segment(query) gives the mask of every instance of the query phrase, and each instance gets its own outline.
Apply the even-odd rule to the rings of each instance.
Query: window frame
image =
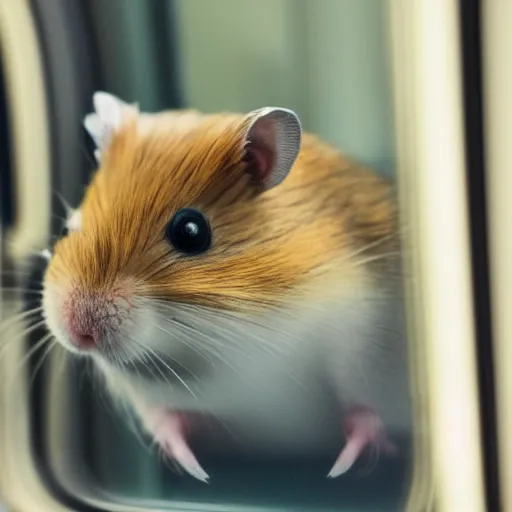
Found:
[[[478,382],[471,267],[470,232],[467,203],[459,7],[457,0],[418,0],[404,3],[400,0],[388,0],[390,36],[395,105],[400,201],[408,223],[403,227],[410,272],[418,281],[407,291],[413,300],[410,312],[410,328],[415,344],[411,357],[412,386],[418,391],[427,391],[425,403],[415,403],[417,430],[427,429],[427,436],[416,436],[414,473],[408,508],[414,510],[436,507],[440,510],[474,512],[485,510]],[[49,224],[50,206],[45,204],[34,217],[34,196],[50,196],[50,137],[47,122],[44,75],[35,26],[28,0],[6,0],[0,4],[0,40],[7,62],[16,164],[16,176],[24,177],[17,202],[23,214],[13,233],[23,248],[11,257],[25,257],[33,246],[44,245],[48,230],[40,227]],[[6,429],[0,432],[0,452],[8,461],[9,472],[0,472],[0,484],[10,502],[22,510],[65,510],[52,497],[36,469],[37,465],[26,438],[29,424],[27,405],[23,399],[27,394],[28,377],[18,372],[17,405],[6,397],[6,381],[12,386],[13,371],[26,353],[22,347],[10,358],[0,358],[1,398],[2,416],[16,419],[16,424],[6,422]],[[55,371],[51,371],[46,397],[51,443],[58,443],[57,419],[63,396]],[[106,496],[95,499],[82,495],[81,500],[103,510],[134,510],[131,506],[111,503]],[[17,15],[25,27],[16,32],[12,21]],[[38,142],[36,151],[26,149],[27,140]],[[40,173],[40,181],[34,181],[35,169]],[[34,83],[39,93],[33,97]],[[22,82],[31,84],[29,92]],[[24,457],[20,463],[20,446]]]

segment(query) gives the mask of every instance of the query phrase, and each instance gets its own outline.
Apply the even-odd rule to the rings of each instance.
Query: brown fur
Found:
[[[144,296],[156,296],[176,301],[232,308],[277,302],[335,261],[355,262],[358,258],[370,260],[395,249],[397,228],[395,206],[389,184],[372,172],[349,160],[310,134],[304,134],[301,152],[290,174],[281,185],[264,193],[251,181],[243,155],[242,143],[248,120],[237,114],[200,115],[190,110],[129,121],[115,137],[88,189],[81,208],[83,225],[81,232],[75,232],[58,242],[46,277],[61,284],[65,274],[69,285],[91,291],[109,291],[123,283],[132,283],[134,293]],[[205,212],[212,226],[213,244],[211,250],[200,256],[187,257],[176,254],[164,237],[165,228],[175,212],[182,207],[195,207]]]

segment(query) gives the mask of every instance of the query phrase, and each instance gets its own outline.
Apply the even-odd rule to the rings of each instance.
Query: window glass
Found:
[[[349,238],[360,236],[361,265],[377,266],[379,276],[387,283],[361,298],[348,277],[343,284],[359,298],[346,305],[344,327],[355,334],[333,334],[333,345],[339,338],[351,344],[351,356],[344,356],[342,343],[327,361],[324,376],[334,372],[339,357],[340,373],[352,371],[354,376],[348,387],[359,391],[367,386],[377,403],[386,403],[387,435],[394,448],[382,441],[379,449],[367,450],[350,471],[336,478],[326,477],[353,429],[374,438],[381,434],[371,410],[357,410],[349,421],[338,396],[346,390],[340,379],[335,386],[307,379],[307,373],[290,375],[290,393],[281,383],[276,389],[263,378],[254,396],[277,396],[268,406],[275,408],[271,428],[275,435],[273,443],[264,446],[258,436],[267,427],[256,412],[243,417],[257,443],[243,443],[230,430],[230,416],[210,406],[220,425],[206,428],[190,440],[195,454],[211,476],[208,486],[183,472],[162,458],[131,416],[113,403],[90,362],[68,356],[65,366],[55,361],[50,377],[50,403],[63,403],[62,409],[52,406],[54,468],[60,479],[70,480],[72,475],[84,485],[83,472],[89,474],[88,491],[131,504],[163,502],[179,510],[199,504],[235,510],[260,506],[278,510],[398,510],[406,499],[411,469],[409,402],[406,371],[406,347],[398,265],[389,263],[399,249],[388,241],[396,233],[375,235],[365,223],[372,223],[372,199],[380,202],[380,193],[370,186],[358,187],[358,179],[370,179],[363,171],[346,184],[354,188],[350,201],[368,203],[359,219],[349,218],[346,229],[355,229]],[[373,170],[378,177],[393,180],[395,166],[386,11],[386,3],[368,0],[234,0],[161,2],[159,10],[139,2],[89,2],[95,21],[98,51],[106,88],[128,102],[137,101],[144,112],[183,106],[209,113],[227,111],[246,113],[268,105],[294,110],[300,118],[304,131],[316,134],[333,148]],[[297,432],[290,430],[292,405],[302,387],[312,386],[321,398],[299,411],[295,408]],[[251,400],[244,378],[253,371],[250,364],[238,382],[235,378],[227,389],[239,387]],[[279,350],[266,339],[270,357],[265,364],[279,364]],[[369,250],[382,243],[388,251]],[[308,443],[299,442],[309,432]],[[67,440],[64,454],[61,435]],[[352,223],[360,222],[358,232]]]

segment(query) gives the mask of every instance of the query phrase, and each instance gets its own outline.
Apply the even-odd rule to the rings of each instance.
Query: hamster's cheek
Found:
[[[152,300],[138,298],[133,301],[134,305],[130,322],[132,326],[130,331],[125,334],[143,351],[171,354],[179,351],[182,343],[174,325],[172,311],[167,304],[157,303]]]
[[[45,282],[44,287],[42,300],[43,310],[43,316],[50,331],[59,343],[64,346],[67,350],[77,353],[78,352],[70,342],[66,330],[64,320],[61,313],[64,291],[59,289],[57,285],[51,283]]]

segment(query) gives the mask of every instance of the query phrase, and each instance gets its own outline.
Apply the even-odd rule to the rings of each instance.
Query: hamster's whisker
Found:
[[[153,357],[156,359],[166,367],[179,381],[191,395],[193,397],[197,400],[197,396],[179,374],[164,361],[155,351],[150,348],[146,346],[145,349],[150,361],[152,361],[154,365],[162,376],[168,381],[165,376],[162,370],[156,364],[152,358]]]
[[[167,354],[165,355],[179,366],[186,372],[192,376],[195,380],[199,382],[200,380],[198,376],[190,370],[178,360]],[[165,364],[163,360],[159,355],[158,352],[152,349],[147,345],[140,342],[136,343],[141,347],[143,352],[149,352],[159,359],[162,364]],[[132,341],[136,341],[132,339]]]
[[[380,456],[379,446],[371,446],[369,452],[369,458],[366,464],[360,471],[361,476],[368,476],[376,467],[378,463]]]
[[[197,345],[204,349],[208,349],[211,354],[216,356],[223,360],[219,353],[215,352],[215,348],[218,348],[219,345],[224,348],[232,348],[224,343],[223,344],[221,339],[210,336],[206,334],[202,331],[190,325],[179,319],[173,318],[167,318],[163,317],[162,320],[177,329],[187,332],[195,337],[195,336],[199,336],[208,341],[210,343],[207,345]],[[183,342],[185,340],[179,339]]]
[[[147,353],[140,354],[139,352],[137,359],[142,363],[149,373],[154,379],[158,380],[159,376],[155,373],[158,368]],[[167,377],[160,372],[160,377],[162,377],[166,383],[171,384]]]
[[[15,383],[15,379],[19,377],[19,372],[23,369],[24,365],[30,360],[31,356],[47,342],[53,337],[53,333],[48,333],[39,340],[25,355],[22,359],[19,364],[15,369],[10,381],[8,383],[8,390]]]
[[[27,278],[31,276],[31,272],[27,270],[19,269],[13,269],[11,270],[6,270],[0,271],[0,276],[3,276],[17,278]]]
[[[59,380],[67,366],[68,359],[67,357],[67,353],[64,349],[60,349],[56,351],[59,356],[58,366],[56,370],[56,375],[60,376],[59,377]],[[74,363],[76,359],[72,358],[74,359],[69,360]]]
[[[212,334],[211,341],[216,346],[222,340],[226,341],[221,346],[233,352],[240,353],[250,360],[254,361],[252,356],[233,343],[241,334],[254,340],[253,346],[257,347],[270,356],[277,358],[286,357],[287,353],[286,346],[293,343],[297,338],[288,332],[256,321],[247,317],[209,309],[197,306],[187,305],[182,309],[181,304],[177,309],[181,315],[186,309],[187,320],[193,322],[200,318],[202,325],[207,325]],[[251,327],[261,328],[268,332],[277,335],[281,338],[278,344],[254,332]],[[304,384],[288,371],[283,369],[284,374],[306,391]],[[187,327],[205,338],[204,332],[198,330],[188,323]],[[229,328],[217,322],[219,316],[224,320],[229,321]],[[223,353],[222,361],[227,354]]]
[[[47,258],[45,256],[45,251],[49,249],[44,249],[42,250],[32,250],[26,255],[29,256],[32,258],[43,259],[47,260]],[[53,235],[50,235],[50,238],[53,238]],[[28,264],[25,265],[28,266]]]
[[[150,447],[144,442],[144,438],[139,425],[134,420],[134,416],[133,411],[126,400],[119,397],[117,400],[113,400],[113,396],[111,394],[109,397],[117,407],[121,409],[122,414],[127,421],[127,425],[137,439],[144,450],[148,451]],[[96,396],[102,397],[102,404],[107,412],[113,419],[117,419],[113,412],[107,401],[106,393],[100,393]],[[131,361],[134,370],[138,375],[139,373],[138,369],[133,361]],[[142,365],[144,364],[141,360]]]
[[[232,343],[237,339],[235,333],[217,325],[212,322],[208,324],[210,329],[218,329],[214,331],[215,337],[207,335],[203,332],[190,325],[174,319],[165,319],[171,324],[175,326],[184,327],[194,335],[199,336],[209,341],[213,346],[220,345],[224,350],[221,354],[211,351],[212,347],[204,345],[200,345],[203,349],[208,348],[212,354],[219,358],[223,364],[227,365],[236,373],[240,375],[240,369],[229,362],[227,358],[230,352],[238,353],[254,362],[253,356],[243,350],[238,346]],[[255,340],[255,345],[271,357],[278,357],[285,356],[285,352],[281,349],[281,345],[276,345],[263,337],[257,335],[249,330],[242,329],[244,335],[251,337]],[[283,369],[284,374],[302,388],[307,391],[303,383],[287,370]],[[233,328],[240,328],[234,323]],[[279,334],[286,334],[282,332]],[[223,341],[228,343],[221,343]]]
[[[181,337],[177,336],[171,332],[167,330],[159,324],[156,324],[156,328],[168,335],[192,350],[200,356],[207,362],[213,365],[216,365],[209,356],[215,356],[223,362],[225,361],[223,359],[212,347],[205,345],[194,344],[189,342],[185,339]],[[175,328],[179,331],[182,326],[173,322],[173,321],[169,319],[161,318],[163,325],[167,324]]]
[[[62,221],[64,223],[68,220],[64,217],[60,215],[53,213],[52,212],[51,217],[52,218]]]
[[[147,353],[146,347],[141,341],[134,338],[129,333],[125,333],[124,338],[123,348],[127,353],[127,357],[125,363],[132,365],[138,375],[138,372],[135,362],[141,362],[152,375],[154,375],[153,371],[149,369],[145,361],[147,357]],[[132,319],[133,327],[135,327],[146,335],[149,335],[138,322]],[[126,343],[127,340],[130,343]]]
[[[122,409],[123,415],[127,421],[130,429],[137,439],[142,447],[147,451],[150,447],[144,441],[143,433],[141,432],[140,425],[135,421],[133,411],[126,399],[119,397],[115,402],[115,404]],[[133,357],[128,361],[136,375],[140,375],[139,369],[135,363],[138,360],[148,371],[150,375],[154,376],[152,371],[141,357],[140,352],[136,351],[131,345],[126,347],[128,353]],[[103,402],[107,411],[112,415],[112,411],[104,398]],[[110,399],[113,398],[111,394]]]
[[[27,318],[39,313],[42,313],[43,309],[42,305],[34,308],[15,314],[17,315],[7,317],[6,319],[0,322],[0,330],[4,330],[8,327]]]
[[[177,340],[193,350],[207,362],[215,366],[215,362],[211,358],[212,356],[219,360],[224,365],[225,365],[242,378],[244,378],[240,370],[228,357],[229,354],[216,350],[215,344],[218,344],[219,340],[205,336],[201,331],[197,331],[192,328],[188,328],[189,332],[188,334],[189,338],[191,333],[195,336],[199,336],[207,339],[213,343],[214,345],[212,346],[204,344],[196,344],[188,343],[184,338],[176,337]],[[189,327],[182,324],[177,323],[170,319],[164,319],[168,324],[175,328],[179,331],[183,327]],[[157,328],[172,336],[170,332],[157,325]],[[244,352],[240,351],[244,355],[251,357]],[[235,352],[237,347],[229,347],[227,348],[233,348]]]
[[[237,347],[230,344],[234,337],[234,332],[237,331],[245,336],[249,336],[256,340],[262,348],[266,347],[272,350],[273,355],[286,354],[286,345],[280,344],[273,344],[265,338],[257,335],[247,327],[255,326],[269,331],[269,333],[281,335],[290,342],[294,337],[290,334],[268,325],[261,324],[245,317],[241,315],[231,315],[224,313],[214,311],[210,311],[204,308],[190,308],[192,313],[184,308],[178,307],[170,308],[162,303],[159,307],[173,311],[174,313],[179,312],[180,316],[184,317],[188,320],[173,318],[173,320],[186,329],[192,329],[194,334],[205,337],[205,333],[193,325],[199,320],[202,328],[206,323],[209,329],[215,329],[216,336],[207,338],[212,344],[217,345],[221,344],[224,348],[237,349],[239,353],[246,354]],[[218,322],[219,317],[230,322],[230,330]],[[220,342],[222,340],[227,341],[228,344]]]
[[[129,358],[126,363],[131,366],[136,374],[139,375],[138,369],[135,363],[138,361],[142,362],[141,355],[142,357],[141,351],[136,349],[130,344],[124,344],[124,349],[128,354]],[[128,340],[132,342],[134,340],[130,337],[127,337]]]
[[[26,295],[24,294],[41,296],[43,295],[43,291],[41,290],[37,290],[29,289],[18,287],[0,287],[0,292],[16,293],[17,294]]]
[[[34,382],[37,374],[42,367],[44,362],[48,357],[51,351],[58,345],[58,341],[53,337],[53,339],[50,338],[48,345],[33,371],[29,384],[29,388],[30,390]]]
[[[139,341],[137,341],[130,337],[127,337],[139,347],[142,348],[143,353],[142,354],[133,347],[131,346],[127,347],[130,353],[132,353],[136,359],[142,363],[151,375],[155,378],[157,377],[152,369],[148,365],[145,360],[147,358],[151,360],[150,354],[146,351],[152,352],[162,364],[165,364],[163,360],[159,357],[158,353],[154,351],[149,347]],[[205,406],[208,413],[215,417],[231,436],[235,439],[235,437],[223,419],[219,417],[217,412],[206,403]],[[201,384],[201,379],[178,360],[166,354],[166,356],[173,360],[177,364],[182,367],[184,371],[191,375],[195,380],[197,384]],[[132,361],[133,368],[138,375],[139,372],[136,366]],[[188,345],[200,355],[204,357],[195,347]],[[196,387],[196,393],[202,394],[200,388]],[[175,386],[166,378],[166,382],[171,386]],[[232,367],[232,369],[238,372],[238,368]],[[208,359],[206,360],[212,364],[215,364]],[[172,332],[167,334],[172,336]]]
[[[110,358],[110,359],[114,361],[114,365],[118,367],[119,368],[123,368],[126,362],[124,358],[120,355],[118,351],[111,349],[109,350]]]
[[[185,331],[187,334],[183,337],[178,337],[158,324],[155,326],[165,333],[175,338],[178,342],[183,344],[195,352],[207,362],[213,366],[215,366],[215,362],[211,359],[212,356],[230,368],[237,373],[239,373],[239,369],[233,365],[227,357],[228,354],[221,352],[216,345],[219,345],[219,340],[207,336],[203,333],[185,324],[180,323],[173,319],[162,316],[161,320],[164,325],[168,325],[180,332]],[[198,336],[205,339],[210,343],[206,344],[187,342],[186,337],[191,338],[191,333],[194,338]],[[245,354],[242,350],[241,354]]]
[[[242,334],[255,340],[260,348],[265,349],[265,352],[273,356],[282,355],[286,355],[286,348],[284,344],[276,345],[272,344],[269,340],[264,337],[258,335],[249,329],[242,328],[238,322],[244,323],[244,319],[239,320],[225,315],[224,320],[230,322],[231,329],[225,327],[218,323],[215,323],[216,318],[213,314],[212,317],[208,319],[211,325],[211,327],[219,337],[224,336],[220,339],[229,340],[234,339],[234,335],[237,331]],[[287,334],[270,328],[268,330],[273,333],[282,334],[280,335]],[[246,322],[251,326],[256,325],[251,322]],[[268,327],[266,326],[256,324],[259,327]],[[226,347],[226,343],[222,346]],[[230,345],[229,348],[233,348]]]
[[[289,333],[267,324],[260,322],[245,315],[237,314],[232,314],[224,311],[214,310],[202,307],[191,305],[182,305],[171,307],[162,303],[161,306],[177,311],[182,315],[187,315],[188,325],[200,318],[203,326],[206,322],[209,327],[214,327],[229,335],[227,339],[233,338],[233,329],[243,333],[246,336],[254,336],[254,338],[267,344],[278,352],[286,353],[286,347],[281,344],[279,347],[273,345],[266,339],[259,336],[255,336],[251,331],[246,329],[246,327],[255,327],[264,329],[270,333],[284,336],[290,342],[296,337]],[[219,318],[230,322],[229,329],[223,327],[218,321]],[[280,315],[284,318],[286,315]]]
[[[88,162],[92,167],[95,170],[98,166],[98,162],[96,162],[94,158],[83,144],[80,144],[80,149],[83,154],[86,158]]]
[[[358,259],[356,265],[360,266],[369,263],[381,260],[384,260],[392,257],[396,257],[401,255],[401,251],[395,251],[391,252],[385,253],[375,255],[360,259]]]
[[[1,341],[0,344],[1,349],[0,350],[0,358],[3,356],[4,352],[16,342],[21,339],[25,337],[32,332],[39,328],[43,327],[45,324],[45,319],[31,326],[20,333],[19,333],[13,338],[7,338]]]
[[[68,202],[60,192],[54,188],[51,189],[53,193],[57,198],[66,212],[67,213],[71,212],[74,210]],[[63,218],[63,220],[68,220],[64,218]]]
[[[393,241],[396,237],[395,233],[390,235],[386,235],[374,241],[367,244],[348,254],[347,258],[350,259],[354,258],[359,255],[364,253],[371,249],[375,249],[386,242]]]
[[[129,356],[129,360],[127,362],[133,369],[137,375],[141,375],[135,362],[140,362],[148,371],[149,374],[153,377],[155,377],[154,370],[148,366],[148,364],[146,361],[147,356],[143,350],[140,350],[140,347],[135,347],[131,345],[126,345],[125,349]],[[132,338],[129,338],[130,341],[133,341]]]
[[[124,350],[128,353],[125,363],[133,366],[133,367],[138,375],[139,373],[135,364],[137,361],[144,365],[146,369],[153,378],[157,378],[154,369],[149,366],[147,360],[157,370],[167,383],[171,384],[166,376],[162,372],[151,357],[149,353],[151,349],[140,341],[136,340],[131,336],[127,334],[126,338],[130,343],[128,344],[124,343],[123,346]],[[140,330],[143,331],[142,327],[134,321],[134,325]]]
[[[127,352],[127,346],[123,344],[122,348],[112,343],[112,341],[108,336],[106,340],[102,345],[102,348],[108,360],[114,364],[117,367],[121,369],[128,363],[130,359],[129,355],[123,354],[123,350]]]
[[[219,318],[230,320],[238,324],[242,322],[247,325],[264,328],[277,334],[283,334],[283,332],[269,325],[257,321],[257,318],[251,318],[247,315],[238,313],[232,313],[227,311],[219,310],[207,307],[190,304],[170,304],[168,301],[160,299],[152,299],[149,303],[156,302],[158,306],[163,309],[168,309],[175,312],[178,311],[182,314],[190,315],[191,319],[202,318],[208,318],[208,320],[214,322]],[[277,309],[271,309],[272,312],[278,314],[283,318],[293,318],[291,312],[289,315]],[[237,324],[237,328],[241,327]]]

